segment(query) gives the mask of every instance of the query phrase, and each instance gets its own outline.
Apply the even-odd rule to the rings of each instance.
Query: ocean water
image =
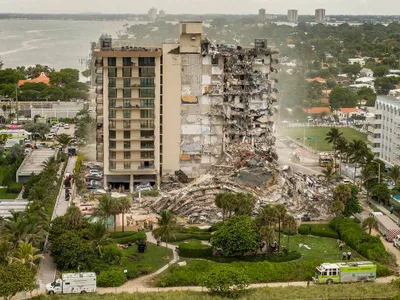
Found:
[[[90,45],[92,41],[97,41],[102,33],[110,34],[115,37],[117,32],[123,30],[125,24],[133,25],[137,22],[130,21],[85,21],[63,20],[0,20],[0,57],[4,63],[4,67],[15,67],[23,65],[27,66],[37,64],[48,65],[56,69],[65,68],[75,68],[81,70],[85,70],[85,64],[80,61],[89,57],[90,49]]]

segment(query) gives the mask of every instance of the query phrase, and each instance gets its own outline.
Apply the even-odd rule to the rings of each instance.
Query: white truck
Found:
[[[380,233],[384,236],[387,241],[392,242],[395,238],[396,236],[400,235],[400,227],[388,216],[378,212],[375,212],[370,215],[377,219],[378,225],[378,229]]]
[[[82,272],[80,273],[66,273],[62,274],[62,278],[58,279],[53,282],[46,285],[46,294],[74,294],[72,293],[81,294],[93,292],[96,292],[96,274],[93,272]]]

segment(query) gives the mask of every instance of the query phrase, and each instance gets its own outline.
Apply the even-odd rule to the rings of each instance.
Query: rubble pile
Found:
[[[325,219],[329,216],[329,203],[331,196],[328,188],[323,185],[323,178],[305,175],[294,171],[288,166],[278,166],[268,151],[251,151],[251,144],[230,145],[230,151],[223,155],[217,164],[212,167],[207,174],[203,175],[186,185],[178,182],[178,178],[168,177],[167,182],[163,181],[162,190],[164,190],[164,196],[159,198],[146,201],[143,204],[155,212],[163,210],[170,210],[194,223],[203,222],[213,223],[222,220],[221,210],[215,206],[214,199],[219,192],[249,192],[256,196],[258,201],[254,212],[255,214],[267,204],[285,204],[289,213],[299,219],[305,218],[314,220]]]

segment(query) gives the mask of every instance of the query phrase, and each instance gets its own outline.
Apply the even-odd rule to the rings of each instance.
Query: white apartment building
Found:
[[[375,106],[374,117],[367,118],[368,125],[368,138],[371,143],[370,147],[375,156],[393,165],[400,165],[400,98],[385,96],[378,96]]]

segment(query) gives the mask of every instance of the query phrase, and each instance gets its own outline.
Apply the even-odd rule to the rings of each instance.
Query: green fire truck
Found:
[[[374,281],[376,278],[376,274],[377,266],[369,261],[364,261],[362,262],[352,262],[326,263],[322,264],[316,268],[316,273],[313,279],[315,283],[323,283],[327,284],[340,283],[361,282]]]

